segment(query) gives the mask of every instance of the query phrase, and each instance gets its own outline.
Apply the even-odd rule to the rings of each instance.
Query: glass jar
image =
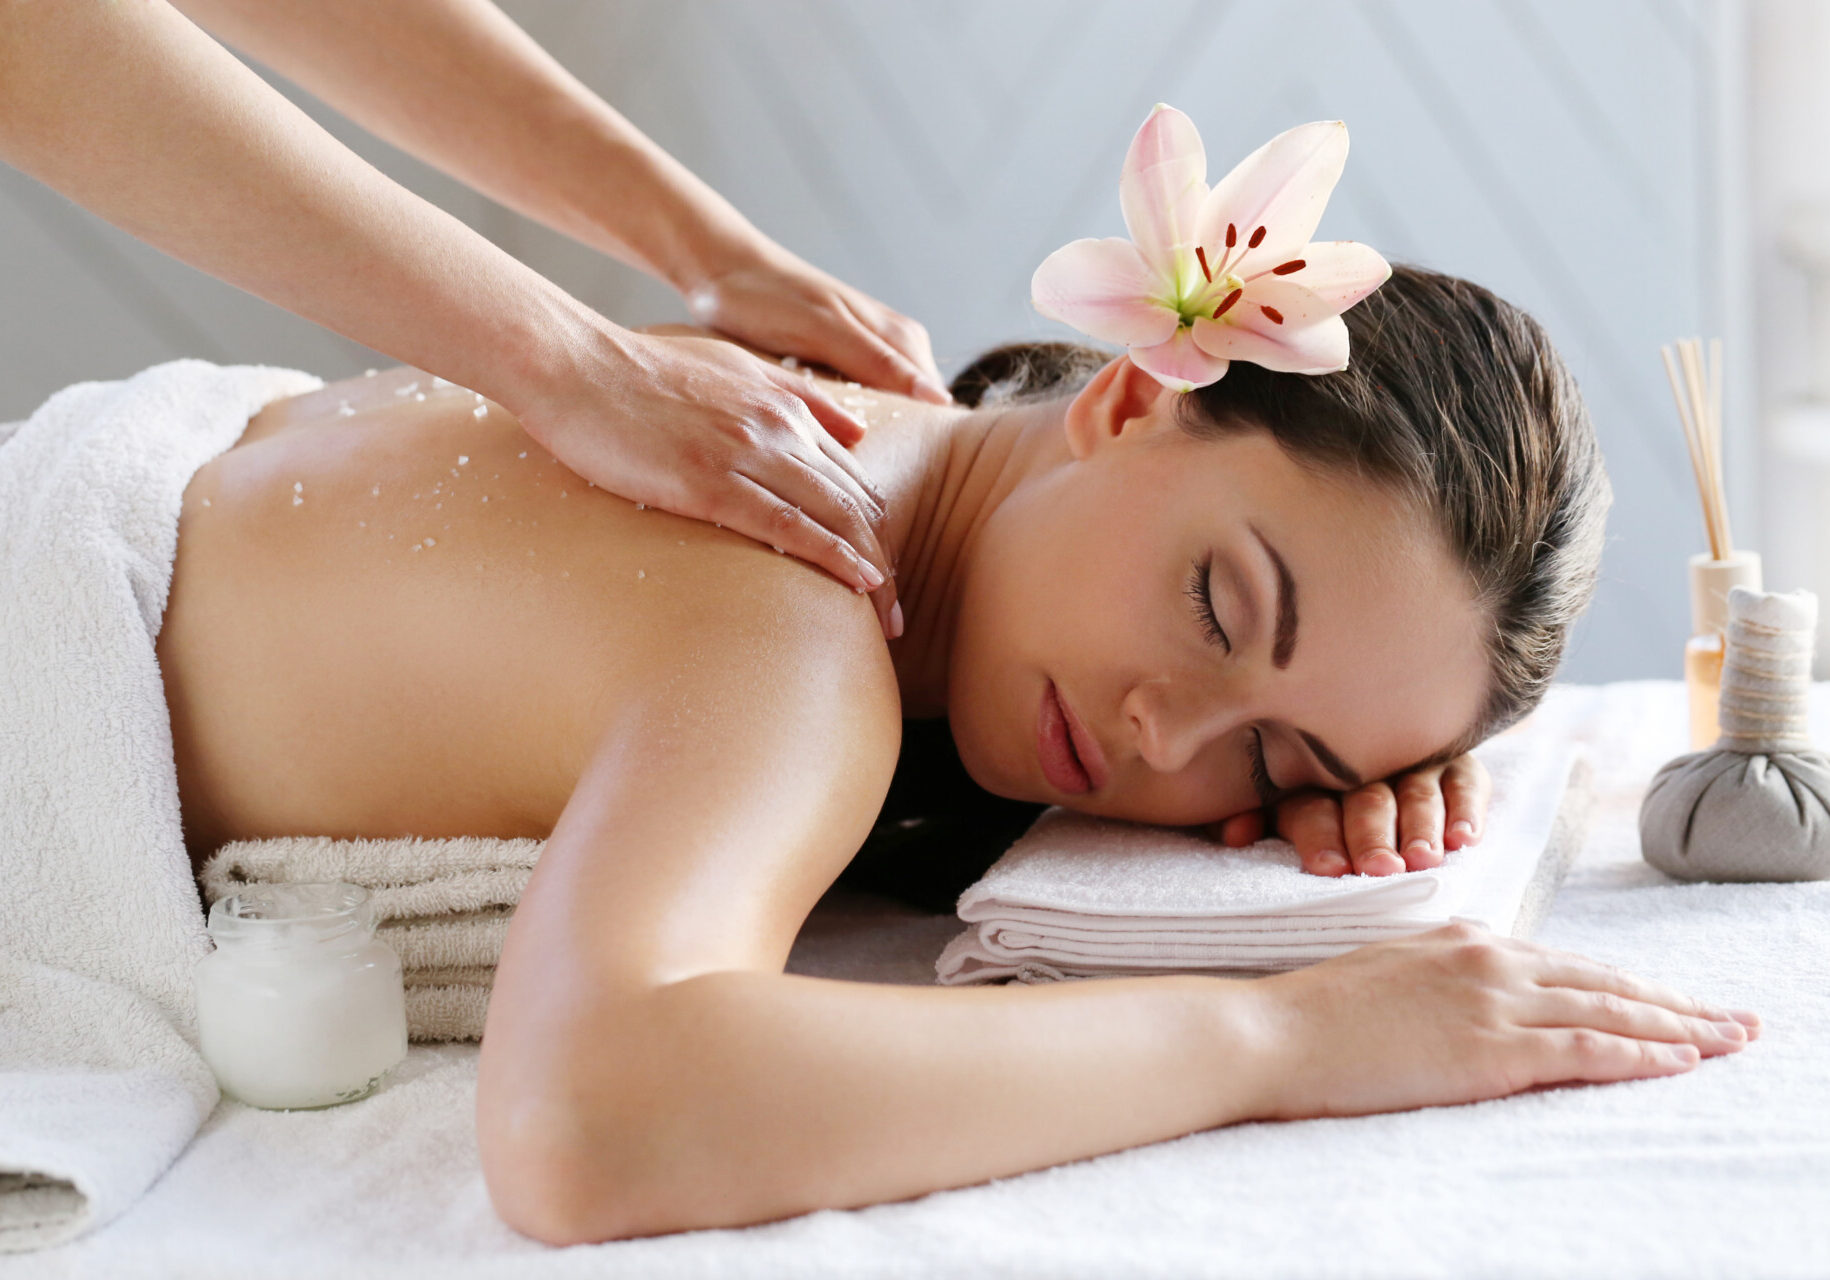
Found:
[[[348,883],[311,882],[252,886],[212,905],[207,927],[217,949],[196,964],[195,981],[201,1049],[225,1094],[255,1107],[285,1110],[327,1107],[368,1096],[408,1051],[402,968],[396,951],[373,936],[377,920],[366,888]]]

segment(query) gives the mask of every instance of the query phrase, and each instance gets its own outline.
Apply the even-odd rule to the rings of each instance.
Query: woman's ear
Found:
[[[1062,424],[1075,460],[1084,460],[1113,440],[1133,437],[1160,428],[1162,415],[1173,408],[1173,394],[1154,378],[1122,355],[1103,367],[1069,404]]]

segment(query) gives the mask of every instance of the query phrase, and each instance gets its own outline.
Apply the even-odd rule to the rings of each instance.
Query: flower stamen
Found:
[[[1299,258],[1284,263],[1272,269],[1272,274],[1280,276],[1291,274],[1306,267],[1306,261]]]
[[[1284,318],[1280,312],[1271,306],[1261,304],[1260,309],[1266,317],[1270,319],[1274,324],[1280,325],[1284,323]]]
[[[1200,266],[1206,281],[1211,284],[1213,279],[1213,274],[1209,265],[1204,247],[1197,246],[1195,251]]]
[[[1261,225],[1254,232],[1248,242],[1247,249],[1256,249],[1266,236],[1266,228]]]
[[[1235,288],[1224,299],[1213,314],[1213,318],[1217,320],[1229,310],[1241,297],[1243,293],[1243,288]]]

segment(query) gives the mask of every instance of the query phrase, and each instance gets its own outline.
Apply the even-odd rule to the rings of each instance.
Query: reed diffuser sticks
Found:
[[[1711,558],[1718,561],[1730,559],[1733,545],[1722,473],[1721,429],[1722,392],[1721,381],[1721,341],[1710,339],[1706,371],[1701,339],[1685,338],[1674,345],[1661,346],[1661,354],[1684,432],[1701,500]]]

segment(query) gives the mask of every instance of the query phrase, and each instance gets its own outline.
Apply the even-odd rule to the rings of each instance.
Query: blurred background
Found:
[[[1685,559],[1707,546],[1682,435],[1659,360],[1659,344],[1688,334],[1725,340],[1725,462],[1737,543],[1763,551],[1769,590],[1808,586],[1830,598],[1830,2],[1813,0],[538,0],[503,6],[561,61],[788,248],[927,324],[947,375],[988,345],[1022,337],[1072,336],[1029,307],[1029,275],[1046,254],[1074,237],[1123,234],[1116,183],[1129,138],[1158,100],[1184,109],[1203,131],[1212,180],[1274,133],[1311,119],[1345,119],[1353,151],[1318,237],[1365,240],[1388,256],[1472,277],[1539,316],[1575,370],[1598,426],[1616,494],[1601,588],[1570,649],[1563,679],[1679,678],[1689,621]],[[387,360],[162,256],[4,166],[0,170],[0,421],[21,417],[67,383],[120,376],[177,356],[294,366],[334,379]],[[670,290],[490,203],[373,139],[276,78],[274,82],[365,158],[621,323],[685,319]]]

